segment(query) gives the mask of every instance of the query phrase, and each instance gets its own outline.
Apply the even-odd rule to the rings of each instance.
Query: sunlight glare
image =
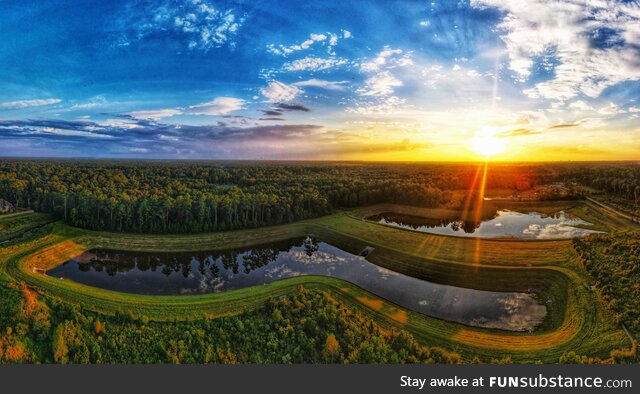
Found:
[[[488,132],[476,132],[474,136],[470,141],[471,147],[474,152],[482,155],[487,158],[495,155],[501,153],[505,152],[506,148],[506,143],[505,139],[497,137],[493,134]]]

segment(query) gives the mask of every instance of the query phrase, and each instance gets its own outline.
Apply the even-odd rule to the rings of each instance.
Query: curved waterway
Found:
[[[355,284],[374,294],[407,308],[427,315],[468,325],[517,331],[532,330],[544,319],[547,307],[539,304],[534,295],[525,293],[483,291],[438,284],[407,276],[378,266],[361,257],[344,251],[326,243],[308,238],[246,249],[211,252],[181,253],[144,253],[97,249],[86,252],[48,271],[49,276],[68,279],[91,286],[117,291],[141,294],[167,295],[221,292],[269,283],[281,279],[304,275],[321,275],[339,278]]]
[[[493,218],[477,222],[460,220],[438,219],[420,217],[387,212],[366,218],[379,223],[421,232],[451,236],[489,238],[553,239],[565,239],[585,236],[601,232],[577,226],[591,226],[592,224],[581,219],[569,216],[562,211],[551,215],[546,215],[535,212],[523,213],[507,210],[498,210]]]

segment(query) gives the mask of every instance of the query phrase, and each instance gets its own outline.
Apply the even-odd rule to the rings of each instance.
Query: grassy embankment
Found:
[[[58,224],[50,235],[7,251],[0,251],[0,269],[13,279],[26,282],[52,295],[103,313],[129,310],[157,321],[234,314],[253,308],[268,298],[290,292],[299,285],[329,291],[341,300],[365,313],[384,327],[406,328],[423,343],[460,351],[465,357],[498,358],[510,355],[514,361],[536,361],[554,362],[566,351],[605,357],[611,349],[627,345],[624,335],[615,324],[604,304],[588,289],[589,279],[579,262],[570,241],[516,241],[465,239],[422,234],[367,222],[361,219],[366,209],[341,213],[322,218],[277,227],[209,234],[165,236],[120,234],[85,231]],[[489,290],[508,291],[525,291],[530,288],[536,289],[542,299],[552,299],[549,316],[540,331],[532,335],[495,330],[477,329],[428,317],[394,305],[345,281],[324,277],[299,277],[226,293],[191,296],[145,296],[111,292],[37,274],[32,268],[47,268],[60,263],[86,249],[100,247],[128,250],[177,251],[227,249],[292,238],[310,233],[345,250],[356,253],[366,246],[373,246],[376,250],[368,257],[371,262],[408,274],[441,283]],[[379,212],[390,207],[375,207]]]
[[[38,228],[54,221],[53,217],[49,214],[35,213],[21,213],[17,215],[12,214],[0,216],[0,247],[11,240],[21,237],[25,233],[36,230]]]

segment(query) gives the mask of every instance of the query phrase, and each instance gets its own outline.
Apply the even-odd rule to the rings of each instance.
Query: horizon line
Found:
[[[377,160],[355,159],[264,159],[261,158],[251,159],[242,158],[238,159],[232,159],[222,158],[216,159],[192,158],[151,158],[129,157],[89,157],[77,156],[71,157],[49,156],[0,156],[0,160],[4,161],[19,160],[44,160],[61,161],[65,160],[72,161],[133,161],[150,162],[155,161],[178,162],[278,162],[337,163],[382,163],[391,164],[414,163],[435,164],[439,163],[454,164],[490,163],[497,164],[534,164],[557,163],[640,163],[640,159],[586,160],[526,160],[522,161],[514,160],[421,160]]]

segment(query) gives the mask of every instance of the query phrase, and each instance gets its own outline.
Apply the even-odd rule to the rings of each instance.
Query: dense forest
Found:
[[[638,233],[632,232],[624,232],[613,234],[602,234],[585,238],[577,238],[573,241],[575,248],[581,256],[586,268],[595,280],[595,286],[601,293],[604,299],[620,321],[632,332],[635,338],[640,337],[640,237]]]
[[[0,363],[12,362],[102,363],[457,363],[462,361],[458,354],[439,348],[422,346],[408,332],[383,330],[363,315],[338,302],[327,293],[300,288],[289,296],[271,300],[257,310],[237,316],[181,322],[150,322],[147,317],[124,314],[104,316],[84,311],[76,306],[54,300],[46,300],[28,288],[0,287]]]
[[[636,163],[617,163],[613,164],[596,164],[567,166],[563,173],[565,179],[573,180],[585,185],[590,186],[598,190],[613,194],[628,200],[633,201],[636,205],[640,204],[640,166]]]
[[[0,196],[20,208],[31,208],[40,212],[50,213],[72,225],[92,229],[133,232],[160,233],[177,233],[228,230],[280,224],[327,214],[337,209],[381,203],[395,203],[426,207],[446,206],[459,209],[466,193],[477,193],[484,168],[483,164],[407,164],[281,162],[158,162],[43,160],[0,160]],[[501,164],[491,163],[486,176],[486,188],[522,191],[543,184],[562,182],[565,186],[580,183],[613,193],[632,200],[640,197],[640,166],[623,164],[592,166],[586,169],[578,164]],[[542,200],[568,196],[550,188],[539,195]],[[577,191],[569,195],[580,196]]]
[[[459,165],[441,166],[286,163],[241,163],[144,162],[14,161],[0,161],[0,195],[14,203],[17,207],[29,207],[41,212],[52,213],[73,225],[86,228],[136,232],[192,232],[233,229],[280,224],[326,214],[337,208],[359,206],[383,202],[400,203],[421,206],[438,206],[453,201],[449,190],[464,189],[478,172],[477,166]],[[490,182],[511,187],[528,187],[531,177],[495,170]],[[528,168],[522,167],[523,174],[530,172]]]

